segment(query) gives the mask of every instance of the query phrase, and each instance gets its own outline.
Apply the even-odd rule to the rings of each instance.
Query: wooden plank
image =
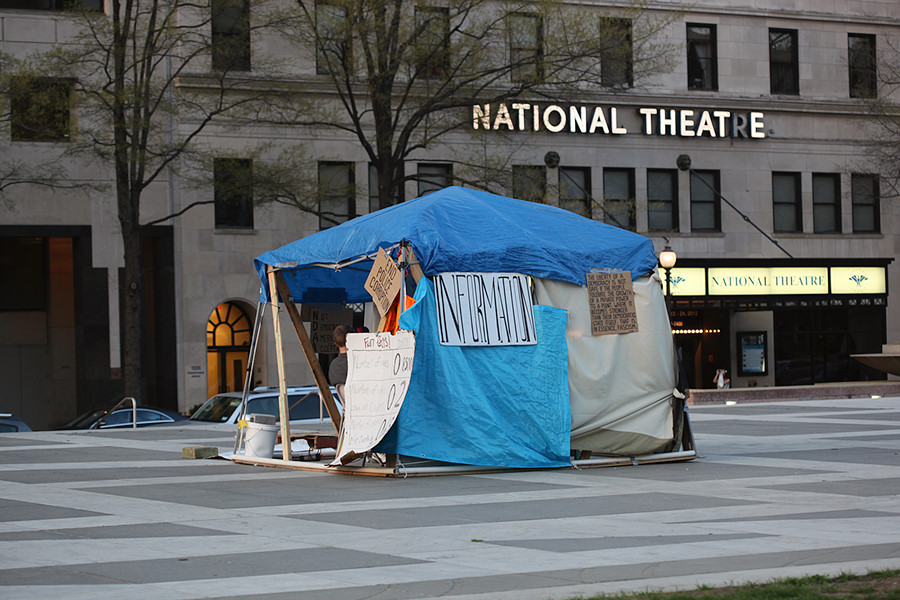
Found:
[[[279,379],[279,409],[282,439],[290,440],[289,409],[288,409],[286,384],[283,349],[278,311],[279,295],[276,286],[276,272],[271,266],[268,270],[268,277],[272,311],[278,375]],[[290,461],[291,457],[290,443],[283,446],[283,460]]]
[[[332,394],[326,377],[317,358],[311,342],[302,321],[299,311],[290,294],[289,289],[282,273],[278,271],[273,274],[275,283],[270,283],[270,288],[277,287],[279,295],[284,299],[284,303],[315,379],[319,391],[336,431],[340,431],[342,418]],[[283,434],[283,439],[291,439],[288,435]]]
[[[424,276],[424,273],[412,248],[407,246],[409,267],[410,273],[413,277],[417,285]]]

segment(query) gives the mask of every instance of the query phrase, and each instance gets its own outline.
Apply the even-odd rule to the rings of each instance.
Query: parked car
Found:
[[[19,417],[11,413],[0,413],[0,433],[21,432],[29,432],[33,430]]]
[[[290,421],[291,427],[331,426],[331,420],[323,401],[321,401],[317,386],[292,386],[287,388]],[[191,421],[227,424],[236,424],[240,416],[243,392],[226,392],[213,396],[197,409],[190,417]],[[248,393],[248,402],[245,414],[264,414],[279,417],[279,391],[277,387],[259,387]],[[339,410],[343,410],[334,388],[330,387],[331,391]]]
[[[135,416],[131,407],[126,407],[113,410],[101,409],[86,412],[64,425],[61,429],[96,429],[129,428],[133,427]],[[185,416],[171,410],[158,408],[144,407],[136,407],[136,427],[142,427],[173,423],[186,420]]]

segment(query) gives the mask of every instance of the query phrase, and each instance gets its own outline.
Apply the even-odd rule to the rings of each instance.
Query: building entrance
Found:
[[[207,326],[207,352],[208,396],[210,397],[218,393],[239,391],[243,390],[252,332],[251,322],[246,313],[237,303],[226,302],[219,305],[210,315]]]

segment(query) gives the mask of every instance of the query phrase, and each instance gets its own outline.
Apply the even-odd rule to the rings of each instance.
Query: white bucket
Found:
[[[274,425],[252,422],[248,422],[245,438],[245,450],[244,455],[247,457],[273,458],[274,447],[279,429],[278,425]]]

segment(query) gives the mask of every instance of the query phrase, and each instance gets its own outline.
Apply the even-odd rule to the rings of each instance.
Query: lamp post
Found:
[[[670,292],[670,269],[675,265],[677,258],[677,254],[672,249],[668,243],[666,243],[665,247],[659,254],[658,258],[660,266],[662,266],[665,272],[666,285],[665,294],[668,303]]]

